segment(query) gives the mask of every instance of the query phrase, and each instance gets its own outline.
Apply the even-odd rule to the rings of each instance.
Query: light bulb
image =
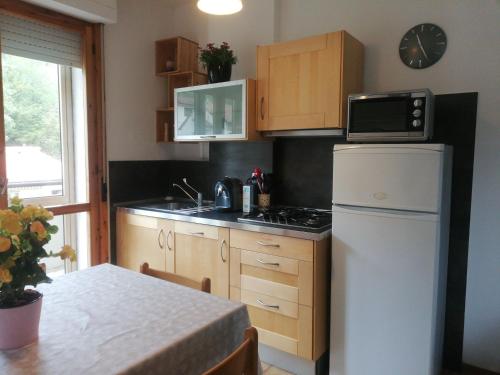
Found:
[[[238,12],[242,10],[243,5],[241,0],[198,0],[197,7],[202,11],[209,14],[218,15],[226,15],[233,14]]]

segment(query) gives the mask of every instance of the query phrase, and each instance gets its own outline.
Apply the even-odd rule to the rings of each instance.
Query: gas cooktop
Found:
[[[318,209],[291,207],[287,206],[277,206],[266,209],[261,209],[244,215],[236,220],[239,222],[273,226],[277,227],[304,230],[310,230],[319,232],[329,229],[332,223],[331,211]]]

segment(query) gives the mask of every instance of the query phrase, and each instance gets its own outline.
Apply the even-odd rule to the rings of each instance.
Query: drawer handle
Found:
[[[279,267],[280,265],[280,263],[274,262],[267,262],[257,258],[256,261],[264,265],[268,265],[275,266]]]
[[[204,232],[191,232],[191,235],[200,236],[204,236]]]
[[[278,244],[268,243],[261,241],[257,241],[257,245],[258,244],[262,246],[269,247],[274,247],[278,248],[281,246]]]
[[[277,309],[279,310],[279,305],[270,305],[263,302],[262,300],[258,299],[257,298],[257,302],[261,305],[268,308]]]
[[[203,139],[214,139],[217,137],[214,135],[201,135],[200,138]]]

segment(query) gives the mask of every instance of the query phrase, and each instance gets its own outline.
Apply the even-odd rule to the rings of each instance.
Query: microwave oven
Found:
[[[349,95],[348,100],[347,140],[352,142],[411,141],[425,141],[431,139],[433,131],[433,119],[434,97],[430,89],[418,89],[416,90],[387,92],[383,93],[370,93]]]

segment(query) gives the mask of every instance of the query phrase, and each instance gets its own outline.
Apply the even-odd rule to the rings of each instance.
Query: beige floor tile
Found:
[[[270,364],[263,362],[261,362],[263,372],[267,371],[271,366]]]
[[[264,372],[264,375],[293,375],[293,374],[279,368],[271,366]]]

